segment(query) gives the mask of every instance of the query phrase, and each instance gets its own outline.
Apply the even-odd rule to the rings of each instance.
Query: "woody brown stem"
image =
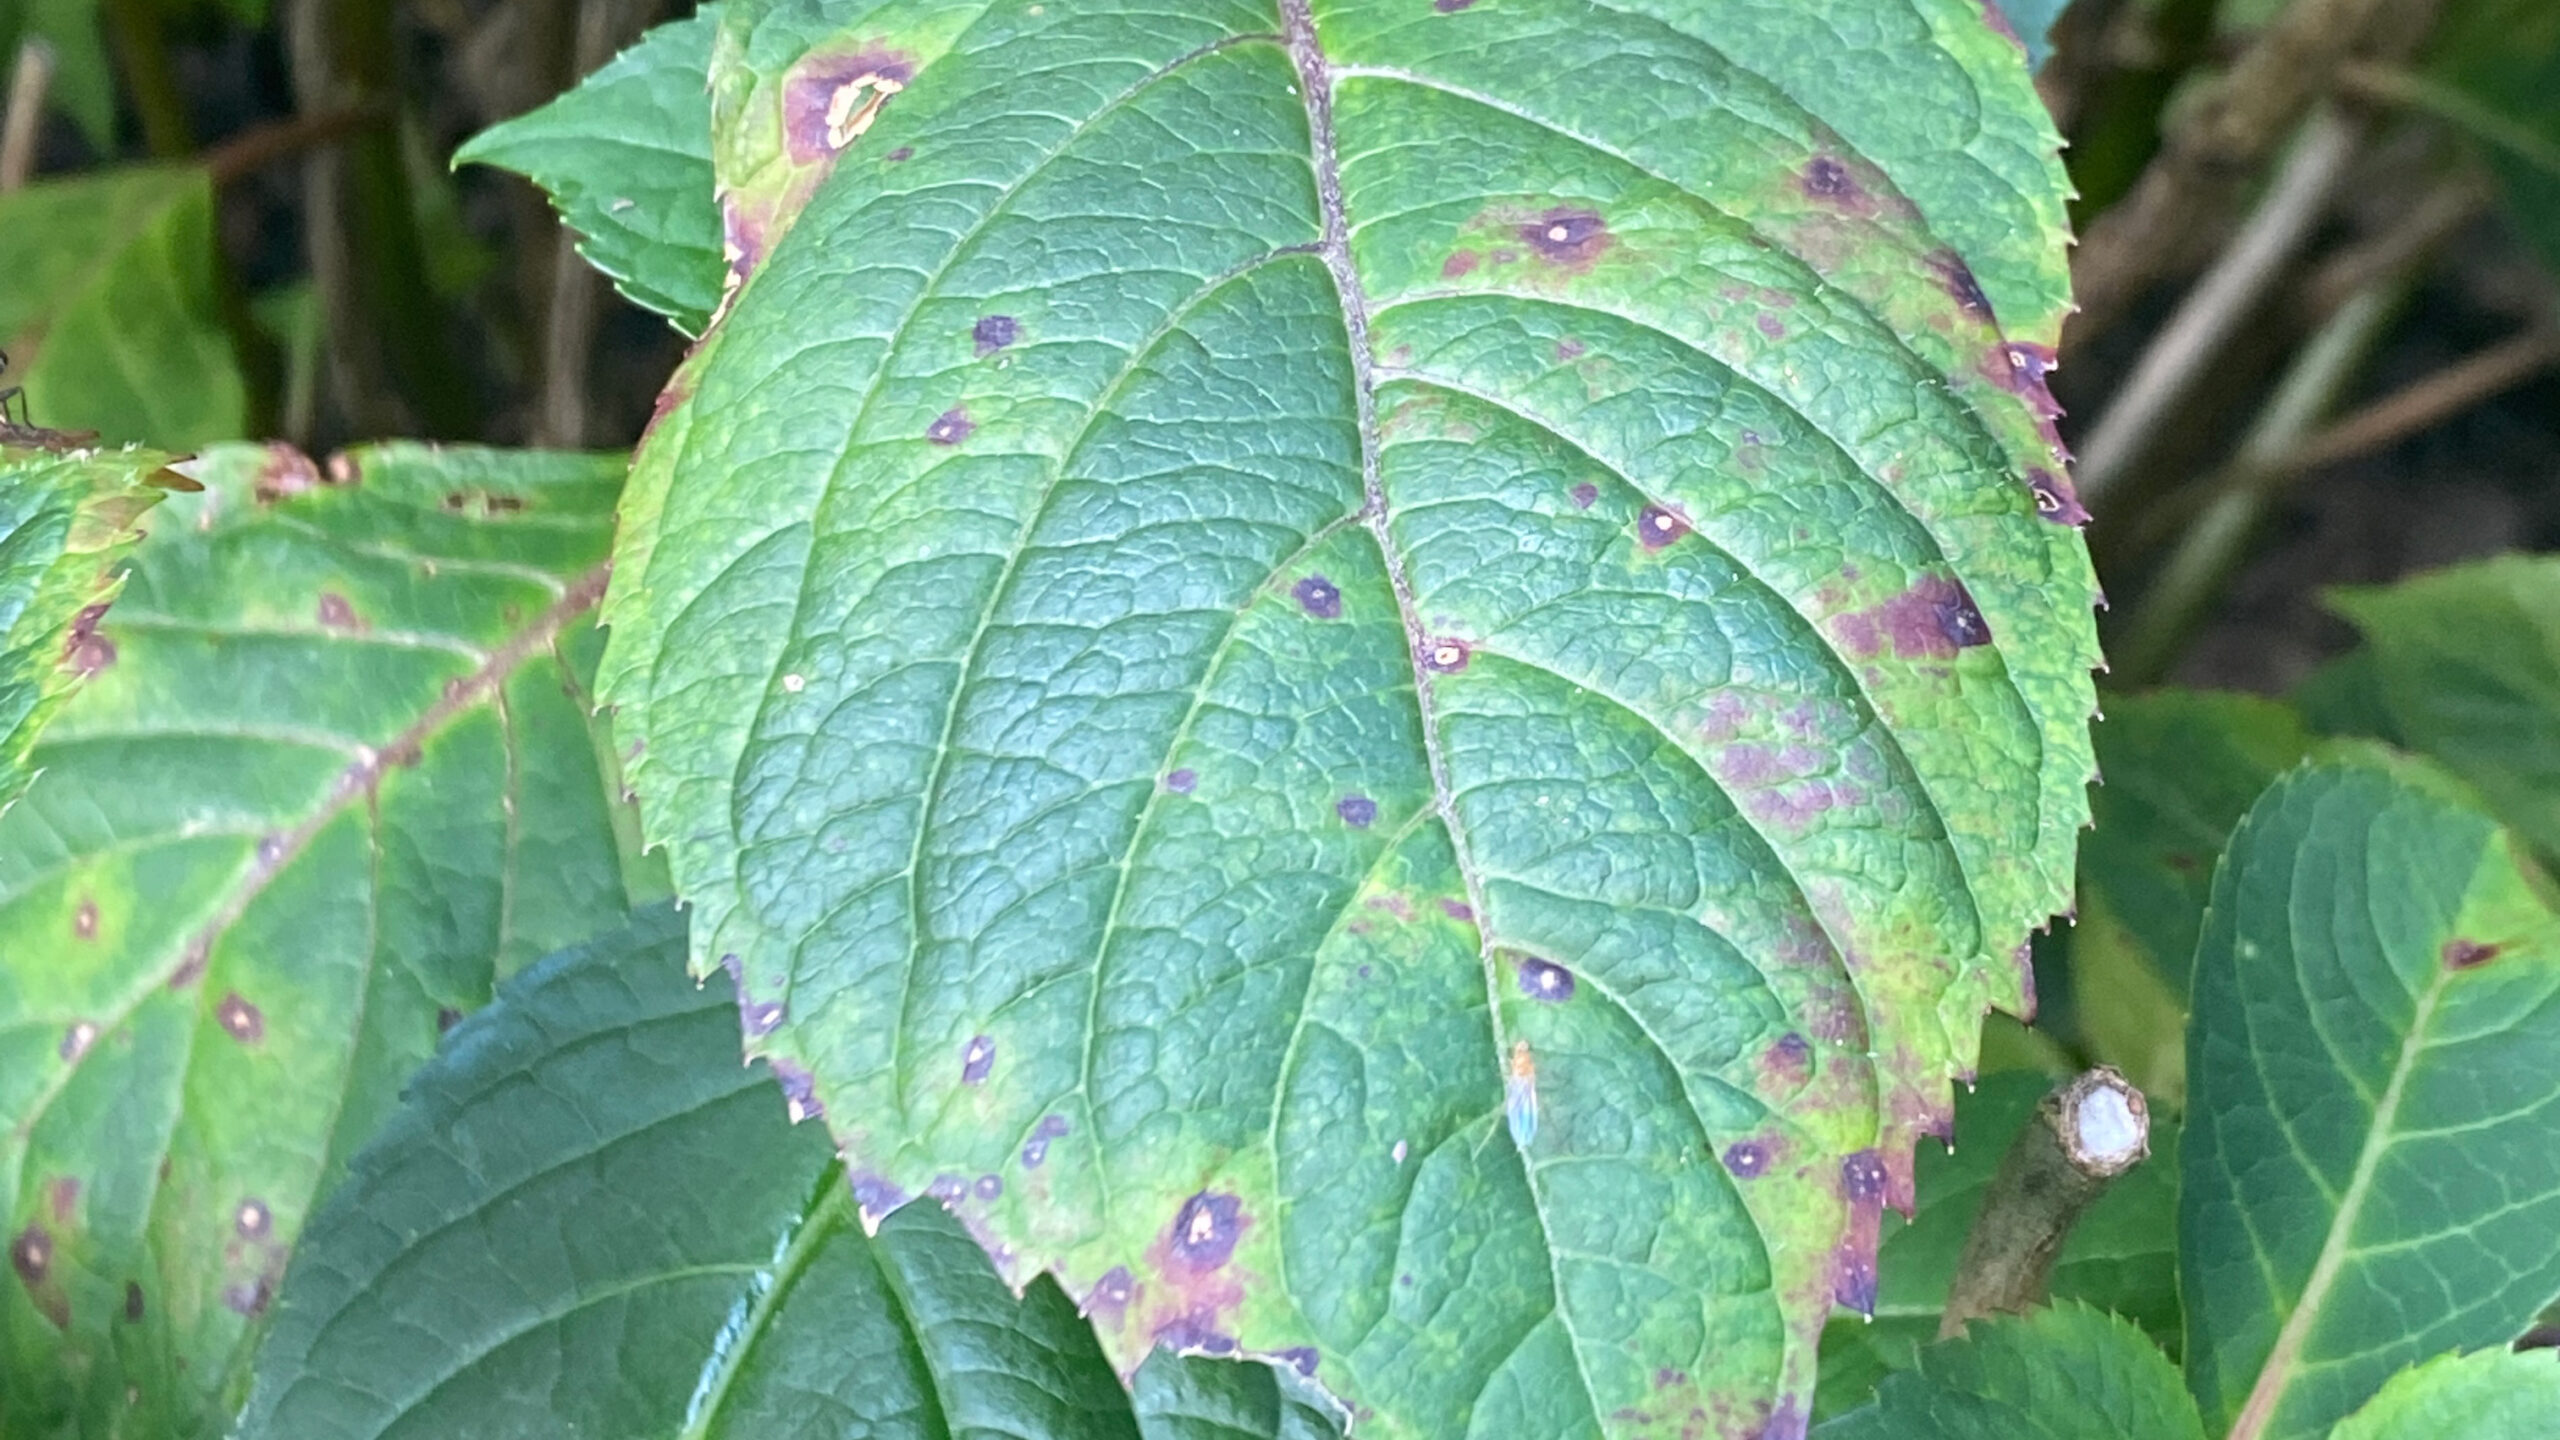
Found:
[[[2113,1180],[2149,1154],[2147,1105],[2142,1093],[2113,1068],[2100,1066],[2062,1084],[2045,1097],[2002,1159],[1963,1249],[1940,1326],[1940,1339],[1958,1335],[1971,1319],[2029,1309],[2045,1300],[2053,1262],[2076,1220]]]

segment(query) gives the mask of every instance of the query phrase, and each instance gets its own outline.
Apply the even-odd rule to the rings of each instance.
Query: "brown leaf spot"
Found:
[[[227,1308],[244,1317],[255,1317],[262,1314],[272,1300],[272,1281],[264,1275],[253,1279],[241,1280],[225,1287],[222,1292],[222,1301]]]
[[[190,943],[182,956],[181,963],[171,974],[167,987],[172,990],[182,990],[196,983],[204,974],[208,960],[208,944],[202,937]]]
[[[2502,952],[2499,944],[2457,938],[2446,941],[2439,952],[2445,969],[2456,971],[2474,969],[2495,960]]]
[[[31,1223],[14,1238],[10,1247],[11,1264],[22,1282],[31,1289],[44,1283],[48,1277],[54,1252],[52,1237],[42,1226]]]
[[[221,1028],[235,1040],[245,1044],[256,1043],[263,1039],[264,1025],[262,1011],[235,992],[229,992],[216,1008],[216,1019]]]
[[[234,1212],[234,1228],[243,1239],[255,1241],[265,1239],[272,1231],[272,1213],[262,1200],[253,1196],[244,1199]]]
[[[84,678],[90,677],[116,664],[119,649],[112,640],[102,635],[91,634],[76,638],[68,648],[65,662],[74,673]]]
[[[1993,637],[1987,622],[1962,584],[1945,576],[1929,575],[1882,604],[1836,617],[1832,628],[1847,652],[1854,658],[1872,658],[1889,648],[1904,659],[1952,657],[1961,649],[1990,643]]]
[[[1443,279],[1453,280],[1462,278],[1472,272],[1479,265],[1481,257],[1475,250],[1462,249],[1453,253],[1445,259],[1440,273]]]
[[[128,1322],[137,1323],[144,1319],[145,1307],[145,1296],[141,1285],[135,1281],[128,1280],[125,1285],[124,1316]]]
[[[786,149],[792,162],[804,165],[836,155],[869,129],[886,103],[914,78],[914,58],[902,52],[875,48],[854,55],[810,56],[784,83],[783,120]]]
[[[281,442],[268,443],[253,481],[253,497],[258,504],[266,505],[310,491],[326,483],[320,470],[311,458],[295,447]]]
[[[367,628],[345,596],[334,592],[324,592],[320,597],[317,609],[317,620],[321,626],[328,629],[353,632]]]
[[[72,924],[72,932],[75,939],[86,942],[95,940],[99,934],[100,916],[98,906],[93,898],[84,897],[74,912]]]
[[[47,1183],[46,1190],[48,1207],[56,1223],[65,1226],[72,1224],[83,1185],[77,1177],[59,1175]]]

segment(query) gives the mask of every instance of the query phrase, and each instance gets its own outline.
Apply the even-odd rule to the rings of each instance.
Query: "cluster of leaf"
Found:
[[[2542,1239],[2559,1220],[2560,933],[2548,867],[2560,848],[2560,562],[2509,557],[2334,597],[2366,644],[2310,680],[2292,702],[2174,690],[2116,700],[2097,735],[2106,780],[2082,854],[2080,923],[2069,939],[2062,1024],[2185,1121],[2154,1122],[2154,1160],[2113,1189],[2071,1235],[2055,1277],[2059,1309],[1930,1348],[1963,1237],[1994,1164],[2047,1081],[2029,1072],[1992,1076],[1958,1111],[1963,1154],[1923,1158],[1917,1219],[1883,1245],[1884,1292],[1873,1327],[1835,1323],[1824,1348],[1823,1411],[1846,1412],[1885,1374],[1877,1406],[1836,1419],[1824,1433],[1891,1435],[2319,1436],[2539,1435],[2560,1411],[2560,1367],[2548,1352],[2507,1350],[2560,1290],[2560,1258]]]

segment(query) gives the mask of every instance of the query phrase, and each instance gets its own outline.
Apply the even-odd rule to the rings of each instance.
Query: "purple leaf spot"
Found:
[[[139,1323],[145,1316],[145,1295],[140,1283],[128,1280],[125,1285],[124,1306],[124,1316],[128,1323]]]
[[[1243,1225],[1240,1198],[1232,1193],[1201,1191],[1185,1201],[1175,1217],[1169,1238],[1172,1257],[1193,1272],[1213,1270],[1223,1266],[1231,1257]]]
[[[1684,518],[1661,506],[1648,504],[1641,512],[1638,523],[1638,539],[1646,550],[1659,550],[1665,548],[1691,532],[1691,526]]]
[[[1473,4],[1475,0],[1434,0],[1434,9],[1439,14],[1452,14],[1466,9]]]
[[[1594,484],[1586,482],[1575,485],[1569,493],[1577,508],[1588,510],[1598,497],[1598,487]]]
[[[1340,798],[1335,807],[1338,817],[1345,823],[1355,828],[1368,828],[1377,818],[1377,806],[1375,801],[1365,796],[1353,795]]]
[[[893,163],[902,163],[913,157],[913,148],[908,146],[901,146],[887,153],[886,160]]]
[[[1450,674],[1462,672],[1467,668],[1471,658],[1471,646],[1461,639],[1445,638],[1426,640],[1422,654],[1422,662],[1425,669],[1433,673]]]
[[[1103,1316],[1107,1322],[1116,1323],[1121,1313],[1134,1297],[1135,1284],[1132,1276],[1126,1267],[1116,1265],[1102,1275],[1086,1298],[1082,1307],[1083,1313]]]
[[[1789,1032],[1771,1044],[1761,1057],[1760,1066],[1765,1079],[1781,1090],[1798,1088],[1809,1080],[1812,1072],[1810,1043],[1800,1034]]]
[[[955,407],[941,414],[927,429],[926,438],[932,443],[944,446],[957,446],[977,428],[964,407]]]
[[[1477,251],[1461,249],[1453,253],[1444,261],[1441,271],[1442,278],[1453,280],[1462,278],[1473,271],[1481,261]]]
[[[855,1174],[850,1179],[850,1187],[858,1206],[866,1217],[875,1219],[903,1205],[908,1199],[902,1189],[882,1177],[866,1174]]]
[[[1945,290],[1966,313],[1986,321],[1993,319],[1992,306],[1973,273],[1963,259],[1951,250],[1942,249],[1929,256],[1929,262]]]
[[[1853,199],[1860,194],[1857,182],[1844,165],[1833,156],[1821,155],[1811,160],[1806,167],[1802,179],[1802,188],[1805,194],[1813,198],[1831,200]]]
[[[771,1033],[785,1017],[786,1009],[783,1003],[776,1001],[749,1004],[741,994],[742,1031],[747,1039],[759,1039]]]
[[[1553,1003],[1571,1000],[1577,985],[1571,973],[1562,966],[1541,958],[1530,957],[1523,960],[1519,968],[1517,984],[1522,994],[1534,1000]]]
[[[969,1193],[969,1182],[960,1175],[946,1172],[936,1176],[927,1188],[926,1195],[948,1206],[964,1198]]]
[[[962,1078],[964,1084],[981,1085],[989,1078],[996,1055],[996,1044],[990,1036],[982,1034],[971,1037],[964,1048]]]
[[[1888,1175],[1884,1162],[1877,1151],[1869,1149],[1855,1152],[1841,1161],[1841,1188],[1843,1196],[1854,1205],[1880,1205],[1887,1187]]]
[[[324,592],[320,597],[317,608],[317,622],[324,628],[342,631],[358,631],[365,628],[346,596],[333,592]]]
[[[234,1039],[245,1044],[259,1042],[264,1034],[263,1016],[258,1007],[247,1001],[235,992],[231,992],[217,1005],[216,1018],[221,1028]]]
[[[226,1287],[221,1294],[226,1307],[247,1318],[261,1315],[272,1299],[272,1281],[262,1276],[253,1280],[244,1280]]]
[[[2091,516],[2077,496],[2075,488],[2067,477],[2036,467],[2028,472],[2028,482],[2038,516],[2054,523],[2077,526],[2087,524]]]
[[[1186,768],[1174,770],[1167,775],[1164,782],[1166,789],[1177,794],[1191,794],[1195,788],[1197,781],[1196,771]]]
[[[1834,1270],[1834,1298],[1838,1304],[1864,1315],[1873,1315],[1877,1291],[1876,1261],[1872,1249],[1863,1249],[1853,1243],[1845,1243],[1835,1251]]]
[[[1218,1356],[1233,1354],[1237,1347],[1233,1338],[1217,1330],[1209,1318],[1199,1313],[1190,1313],[1170,1319],[1157,1327],[1153,1336],[1156,1343],[1177,1353],[1196,1353]]]
[[[1474,919],[1474,913],[1470,905],[1458,900],[1444,897],[1438,901],[1438,905],[1446,915],[1455,920],[1471,923]]]
[[[979,1176],[973,1187],[973,1192],[977,1198],[983,1201],[992,1201],[1001,1197],[1004,1190],[1004,1183],[1000,1176],[990,1173]]]
[[[1303,1378],[1314,1378],[1321,1360],[1318,1351],[1310,1347],[1294,1347],[1277,1352],[1276,1358],[1294,1368]]]
[[[1727,1170],[1738,1178],[1747,1179],[1756,1178],[1765,1173],[1769,1164],[1769,1155],[1766,1147],[1757,1142],[1745,1141],[1735,1143],[1724,1151],[1723,1161]]]
[[[808,1070],[790,1062],[777,1059],[770,1062],[777,1081],[786,1099],[786,1114],[790,1122],[796,1125],[804,1120],[824,1117],[824,1105],[815,1095],[814,1078]]]
[[[32,1288],[44,1282],[48,1276],[53,1255],[52,1237],[42,1226],[31,1223],[12,1240],[10,1254],[13,1268],[23,1283]]]
[[[1304,611],[1315,618],[1328,620],[1338,618],[1342,612],[1342,600],[1338,588],[1322,575],[1310,575],[1297,582],[1292,593]]]
[[[982,317],[976,321],[972,333],[976,354],[982,357],[1004,349],[1015,343],[1019,335],[1019,324],[1014,316],[995,314]]]
[[[1567,337],[1557,342],[1555,348],[1555,357],[1560,362],[1570,362],[1583,356],[1587,351],[1586,345],[1578,339]]]
[[[1548,262],[1575,268],[1588,267],[1614,243],[1601,216],[1590,210],[1557,206],[1518,228],[1521,240]]]

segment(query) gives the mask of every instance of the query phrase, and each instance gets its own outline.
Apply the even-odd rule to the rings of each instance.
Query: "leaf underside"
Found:
[[[1845,33],[1962,73],[1961,46],[2006,56],[1979,81],[2009,127],[2034,104],[2010,42],[1940,6],[1645,3],[1043,5],[732,5],[712,50],[713,144],[735,293],[671,391],[626,492],[601,685],[642,749],[631,778],[692,910],[695,963],[739,975],[750,1052],[770,1057],[800,1115],[825,1114],[874,1210],[922,1190],[951,1202],[1017,1280],[1055,1270],[1126,1365],[1157,1342],[1321,1356],[1318,1378],[1387,1434],[1800,1430],[1816,1330],[1834,1301],[1870,1305],[1879,1207],[1908,1195],[1911,1138],[1943,1127],[1985,1004],[2025,1010],[2020,937],[2064,904],[2090,764],[2091,581],[2058,465],[2038,350],[1999,331],[1983,287],[1878,163],[1824,122],[1876,123],[1817,79]],[[1897,146],[1925,151],[1941,96],[1917,79]],[[2005,243],[2059,265],[2058,223]],[[1539,1118],[1505,1132],[1506,1082]]]
[[[2456,787],[2407,761],[2398,772],[2367,765],[2310,765],[2281,780],[2241,821],[2218,873],[2197,958],[2187,1123],[2181,1142],[2180,1274],[2188,1381],[2213,1428],[2244,1440],[2323,1436],[2397,1370],[2433,1355],[2506,1343],[2560,1290],[2560,1107],[2560,925],[2518,868],[2518,841],[2450,794]]]
[[[683,926],[665,910],[531,969],[456,1035],[312,1226],[280,1297],[277,1321],[237,1434],[244,1440],[400,1435],[651,1435],[809,1440],[853,1434],[884,1440],[996,1434],[1041,1440],[1312,1440],[1342,1433],[1322,1403],[1268,1367],[1157,1355],[1125,1392],[1085,1323],[1052,1281],[1013,1296],[963,1229],[931,1201],[907,1206],[866,1235],[822,1133],[791,1127],[768,1074],[736,1066],[733,998],[724,980],[697,987],[682,972]]]
[[[0,1180],[13,1273],[0,1279],[0,1408],[10,1435],[204,1433],[236,1402],[243,1361],[305,1215],[455,1015],[486,1003],[492,980],[624,913],[624,864],[581,676],[590,670],[618,462],[397,446],[340,456],[325,470],[285,448],[220,450],[198,464],[205,490],[165,502],[114,606],[93,620],[80,651],[86,680],[34,750],[43,774],[0,825]]]

